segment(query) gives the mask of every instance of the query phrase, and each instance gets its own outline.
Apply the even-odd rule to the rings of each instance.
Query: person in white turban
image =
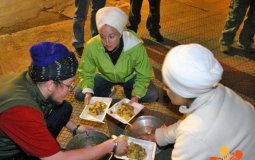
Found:
[[[162,68],[162,73],[164,84],[164,88],[172,103],[179,106],[179,111],[184,114],[185,118],[165,128],[160,128],[156,129],[155,133],[150,135],[143,135],[139,138],[155,141],[160,146],[164,146],[168,144],[175,143],[172,151],[171,160],[201,160],[217,158],[223,158],[223,154],[227,155],[227,159],[235,158],[250,159],[255,159],[254,149],[255,145],[255,129],[254,125],[255,121],[255,109],[250,103],[244,100],[229,88],[219,83],[222,77],[223,69],[211,51],[204,47],[198,44],[186,44],[177,46],[170,50],[166,56]]]
[[[77,100],[84,101],[85,104],[88,104],[92,96],[104,97],[108,97],[111,95],[112,87],[117,84],[123,86],[125,97],[130,99],[130,103],[137,102],[147,102],[156,101],[158,98],[158,93],[156,87],[151,81],[154,76],[153,70],[148,57],[146,50],[140,37],[135,32],[124,30],[127,22],[127,15],[120,8],[114,7],[105,7],[97,11],[96,18],[96,22],[99,34],[91,39],[86,43],[84,51],[79,64],[78,70],[80,83],[75,92],[75,97]]]

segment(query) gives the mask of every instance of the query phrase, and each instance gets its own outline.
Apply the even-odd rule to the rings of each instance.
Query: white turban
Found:
[[[213,89],[214,86],[221,80],[223,69],[219,62],[215,58],[212,52],[206,48],[198,44],[188,44],[186,45],[180,45],[170,50],[166,56],[162,68],[162,73],[163,79],[167,86],[174,92],[178,95],[185,98],[194,98]]]
[[[97,29],[99,30],[102,26],[106,24],[111,26],[118,30],[119,33],[122,34],[124,28],[127,22],[127,16],[120,8],[116,7],[104,7],[100,9],[99,9],[96,14],[96,21]]]

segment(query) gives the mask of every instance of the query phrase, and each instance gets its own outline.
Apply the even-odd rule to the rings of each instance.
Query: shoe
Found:
[[[230,53],[232,48],[231,46],[222,44],[220,46],[220,51],[224,53]]]
[[[255,53],[255,49],[252,45],[246,46],[242,44],[239,42],[237,42],[237,44],[238,48],[245,51],[249,53]]]
[[[85,47],[81,47],[79,48],[75,48],[75,52],[79,58],[81,58],[84,48]]]
[[[161,35],[159,31],[153,32],[151,31],[149,32],[151,37],[155,38],[157,42],[163,42],[164,40],[163,36]]]

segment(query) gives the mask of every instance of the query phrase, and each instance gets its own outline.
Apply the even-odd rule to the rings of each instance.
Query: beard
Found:
[[[57,106],[62,104],[64,102],[62,101],[60,102],[55,100],[52,96],[52,95],[48,98],[48,102],[52,104],[53,106]]]

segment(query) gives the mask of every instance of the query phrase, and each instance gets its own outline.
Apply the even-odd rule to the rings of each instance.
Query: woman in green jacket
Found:
[[[131,102],[138,102],[140,98],[142,102],[147,102],[156,101],[158,98],[158,93],[156,87],[151,81],[154,75],[146,50],[141,39],[133,32],[127,31],[123,31],[127,21],[127,16],[122,10],[116,7],[105,7],[97,11],[96,17],[96,21],[99,34],[88,41],[85,48],[79,64],[78,73],[80,79],[80,83],[75,92],[75,98],[88,104],[92,96],[107,97],[111,94],[111,89],[113,85],[118,84],[122,85],[124,90],[125,96],[131,100]]]

